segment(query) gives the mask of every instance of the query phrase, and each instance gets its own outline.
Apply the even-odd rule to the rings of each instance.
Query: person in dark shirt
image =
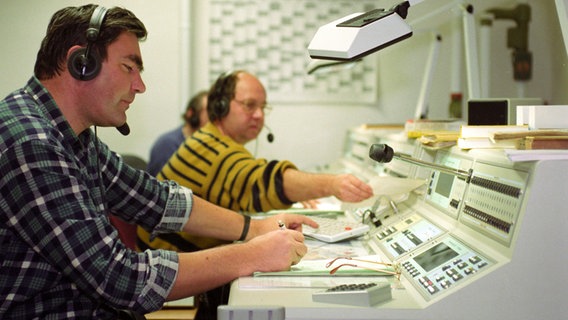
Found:
[[[161,135],[158,138],[154,143],[151,148],[147,171],[155,177],[169,159],[183,142],[186,138],[190,136],[209,121],[207,113],[207,91],[204,90],[199,92],[191,98],[187,105],[186,110],[182,116],[184,123],[180,126]]]
[[[0,242],[2,246],[0,273],[0,316],[11,319],[116,319],[132,312],[143,314],[160,309],[165,301],[195,295],[257,271],[285,270],[300,260],[307,250],[300,230],[303,223],[318,225],[304,216],[285,215],[252,221],[235,212],[216,206],[194,195],[191,190],[171,181],[160,181],[144,171],[132,168],[96,136],[96,126],[124,128],[128,106],[147,89],[141,77],[143,65],[139,44],[146,36],[145,26],[129,10],[116,7],[108,9],[93,5],[63,8],[53,15],[37,56],[34,73],[25,86],[8,95],[0,104]],[[183,231],[229,240],[240,240],[244,242],[189,254],[162,250],[135,251],[123,245],[108,217],[111,212],[154,233]],[[278,220],[285,221],[288,230],[278,230]]]

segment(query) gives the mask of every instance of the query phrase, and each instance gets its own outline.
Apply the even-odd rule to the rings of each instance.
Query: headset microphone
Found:
[[[271,130],[268,126],[264,125],[266,126],[264,126],[269,132],[267,136],[267,139],[269,143],[272,143],[274,140],[274,136]]]
[[[85,47],[75,50],[70,56],[67,62],[68,70],[71,76],[80,81],[88,81],[93,79],[100,73],[102,66],[102,60],[98,52],[94,47],[99,39],[98,39],[107,10],[105,7],[97,6],[93,11],[85,37],[87,42]]]
[[[123,123],[125,124],[115,128],[124,136],[125,136],[129,135],[130,131],[129,125],[127,123]]]

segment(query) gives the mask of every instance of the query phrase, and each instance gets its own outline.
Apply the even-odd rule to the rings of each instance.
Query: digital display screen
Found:
[[[446,173],[441,173],[440,171],[438,178],[435,191],[437,194],[441,195],[445,198],[449,198],[454,178],[455,177],[451,175]]]
[[[468,102],[468,125],[508,125],[508,102],[505,100],[485,100],[477,101],[473,100]]]
[[[444,243],[441,243],[437,245],[422,253],[414,258],[415,262],[427,272],[428,272],[437,267],[452,259],[459,254]]]

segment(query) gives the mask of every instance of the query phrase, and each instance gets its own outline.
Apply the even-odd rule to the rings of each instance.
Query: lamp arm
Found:
[[[442,39],[440,34],[435,34],[431,45],[429,56],[427,62],[426,67],[422,81],[420,92],[418,100],[415,111],[414,119],[426,119],[428,114],[428,106],[431,86],[433,81],[434,70],[438,60],[439,51],[441,44]]]
[[[477,39],[474,16],[474,10],[472,5],[467,5],[462,7],[463,17],[462,15],[463,23],[463,28],[465,49],[466,67],[468,83],[468,99],[477,99],[481,97],[480,91],[480,85],[479,64],[477,44]]]

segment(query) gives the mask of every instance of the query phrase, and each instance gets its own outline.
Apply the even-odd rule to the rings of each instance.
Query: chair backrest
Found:
[[[110,218],[111,223],[118,231],[119,237],[124,244],[129,248],[136,251],[137,229],[137,225],[129,223],[116,216],[111,213]]]
[[[137,169],[144,170],[148,169],[147,168],[147,162],[143,159],[138,156],[130,154],[123,154],[125,155],[121,155],[125,163]]]

